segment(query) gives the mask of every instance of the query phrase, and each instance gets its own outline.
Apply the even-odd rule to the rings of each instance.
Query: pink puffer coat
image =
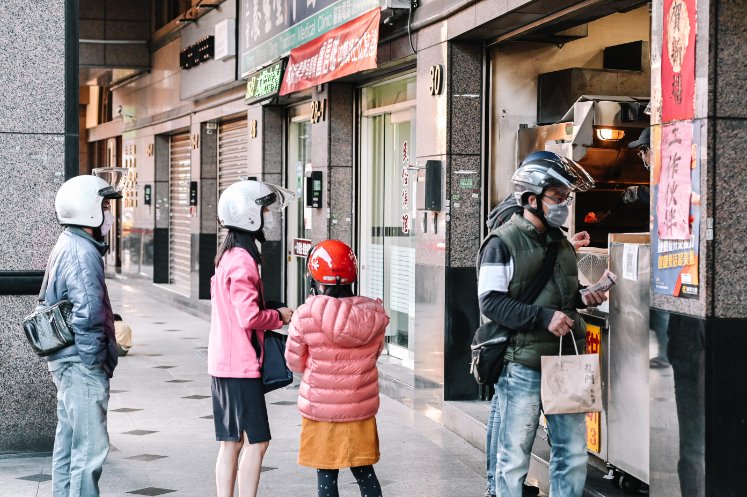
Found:
[[[303,374],[298,401],[298,409],[305,418],[317,421],[336,422],[347,422],[367,419],[376,415],[379,405],[378,371],[375,363],[383,348],[385,330],[390,320],[381,302],[367,297],[353,297],[338,299],[325,296],[312,296],[293,314],[285,356],[290,369]]]

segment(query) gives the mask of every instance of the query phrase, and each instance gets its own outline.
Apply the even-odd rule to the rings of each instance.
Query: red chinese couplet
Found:
[[[377,8],[328,32],[314,40],[292,50],[279,95],[284,95],[311,87],[364,70],[376,68],[376,63],[379,32],[380,9]]]
[[[662,99],[662,122],[671,122],[677,120],[685,120],[694,118],[695,80],[696,0],[664,0],[663,39],[661,71]]]

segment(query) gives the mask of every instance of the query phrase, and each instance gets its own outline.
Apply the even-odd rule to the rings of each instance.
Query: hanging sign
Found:
[[[245,98],[245,103],[250,104],[270,98],[276,95],[280,88],[283,72],[284,60],[280,61],[261,70],[251,75],[247,79],[247,84]]]
[[[658,148],[658,142],[661,142],[661,160],[655,157],[652,176],[653,224],[651,235],[653,277],[653,286],[656,293],[685,298],[699,298],[699,256],[700,234],[700,164],[699,160],[700,140],[700,133],[692,131],[693,122],[688,121],[671,125],[665,125],[661,134],[657,133],[652,134],[654,150]],[[687,138],[688,152],[681,148],[678,153],[684,155],[688,177],[688,187],[691,191],[686,200],[681,197],[676,202],[685,202],[688,210],[687,233],[680,239],[665,239],[661,236],[663,220],[668,209],[662,209],[661,202],[668,202],[666,194],[662,198],[662,189],[671,188],[671,183],[665,178],[667,162],[673,154],[668,148],[672,144],[677,147],[683,144],[677,142],[683,136]],[[671,126],[681,130],[676,133],[672,132]],[[681,133],[685,127],[690,130]]]
[[[689,228],[690,200],[692,187],[691,178],[692,148],[692,122],[686,122],[662,126],[661,167],[659,177],[659,187],[657,196],[658,234],[660,239],[681,240],[689,238],[691,233]]]
[[[380,8],[377,8],[328,32],[312,41],[292,50],[280,92],[280,96],[305,89],[352,74],[377,67],[376,63],[379,33]]]
[[[307,239],[293,239],[293,255],[300,257],[307,257],[311,249],[312,245],[311,240]]]
[[[601,451],[601,417],[599,412],[586,413],[586,422],[587,448],[592,451],[598,453]],[[601,337],[602,329],[598,326],[587,323],[586,344],[585,352],[588,354],[602,354],[601,347],[602,342]]]
[[[663,41],[661,66],[662,122],[690,119],[694,118],[695,76],[696,0],[664,0]]]
[[[374,8],[381,6],[381,0],[295,0],[291,1],[279,0],[240,0],[239,15],[239,34],[240,42],[239,73],[244,77],[258,68],[287,54],[290,50],[310,41],[329,31],[350,21]]]

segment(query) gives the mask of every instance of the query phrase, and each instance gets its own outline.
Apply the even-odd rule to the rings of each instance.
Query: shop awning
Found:
[[[380,9],[377,8],[336,28],[309,42],[292,50],[279,95],[286,95],[365,70],[376,68],[376,64],[379,33]]]

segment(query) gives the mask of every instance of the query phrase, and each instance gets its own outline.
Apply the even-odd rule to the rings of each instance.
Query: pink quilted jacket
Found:
[[[376,361],[383,348],[385,330],[390,320],[381,302],[367,297],[354,297],[338,299],[325,296],[311,296],[295,312],[291,323],[285,356],[290,370],[304,374],[299,392],[298,407],[303,417],[316,421],[343,422],[362,420],[375,416],[379,406],[379,391]]]

